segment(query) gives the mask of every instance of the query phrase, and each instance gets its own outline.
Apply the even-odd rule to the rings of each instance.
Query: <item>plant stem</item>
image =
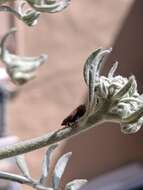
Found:
[[[49,145],[56,143],[60,141],[78,134],[92,127],[93,127],[93,125],[88,124],[88,122],[86,122],[86,125],[82,125],[81,127],[75,127],[77,126],[63,128],[55,132],[49,133],[40,137],[35,138],[19,142],[0,149],[0,159],[2,159],[26,153],[43,147]],[[94,118],[94,126],[96,125],[100,123],[101,123],[101,118],[97,116],[97,118]]]

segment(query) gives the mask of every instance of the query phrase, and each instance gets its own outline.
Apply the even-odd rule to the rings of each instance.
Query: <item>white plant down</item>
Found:
[[[88,58],[85,64],[84,69],[84,78],[87,85],[89,89],[89,98],[87,107],[85,115],[81,119],[81,123],[79,120],[79,124],[84,123],[89,121],[89,125],[94,125],[94,117],[95,119],[97,114],[99,111],[103,121],[108,121],[120,123],[122,132],[129,134],[137,132],[141,127],[143,123],[143,116],[142,118],[143,110],[143,96],[138,93],[136,80],[134,76],[127,78],[120,76],[121,75],[114,76],[116,70],[118,65],[117,61],[110,70],[107,77],[100,74],[104,65],[107,56],[111,53],[111,49],[104,50],[98,49],[92,53]],[[85,122],[84,120],[85,117]]]

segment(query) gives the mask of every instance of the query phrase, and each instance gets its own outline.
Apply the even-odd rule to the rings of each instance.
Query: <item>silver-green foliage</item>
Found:
[[[96,120],[99,113],[100,120],[103,122],[109,121],[119,123],[121,127],[122,132],[129,134],[130,133],[134,133],[138,131],[141,127],[143,123],[143,96],[138,93],[136,80],[134,75],[128,78],[118,75],[114,76],[118,65],[117,61],[110,70],[107,76],[101,75],[101,72],[107,57],[111,53],[111,49],[98,49],[92,53],[88,58],[84,66],[84,78],[87,85],[89,89],[89,98],[86,110],[87,110],[85,114],[79,123],[81,125],[94,125],[94,119]]]
[[[63,10],[70,4],[70,0],[17,0],[16,3],[16,7],[14,8],[7,5],[1,5],[0,7],[0,11],[5,11],[14,14],[18,19],[22,21],[29,26],[33,26],[36,24],[37,24],[38,19],[41,13],[55,13],[59,12]],[[29,8],[27,8],[27,5],[29,5]]]
[[[45,63],[48,57],[47,54],[43,54],[39,56],[35,57],[24,57],[16,55],[10,52],[5,46],[6,41],[9,35],[13,34],[16,30],[15,28],[12,28],[9,32],[4,35],[0,43],[0,58],[5,65],[7,72],[9,76],[14,83],[18,85],[22,85],[36,77],[36,71],[41,65]]]
[[[24,155],[22,155],[16,156],[16,163],[22,175],[18,175],[0,171],[0,178],[17,182],[19,183],[28,185],[38,190],[60,190],[61,188],[60,186],[62,177],[69,160],[72,154],[71,152],[65,154],[59,158],[53,170],[54,171],[50,171],[51,166],[51,160],[53,152],[57,146],[57,144],[55,144],[50,146],[44,157],[42,165],[42,173],[40,177],[36,180],[32,178],[27,164],[25,159]],[[86,183],[87,183],[87,180],[81,179],[77,179],[70,182],[65,185],[65,190],[77,190]],[[49,185],[49,176],[50,172],[52,176],[52,185]]]

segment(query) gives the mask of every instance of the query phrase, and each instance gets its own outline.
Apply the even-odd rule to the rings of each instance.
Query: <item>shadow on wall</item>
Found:
[[[91,179],[96,176],[100,174],[108,171],[121,165],[134,161],[143,161],[143,140],[142,136],[143,130],[140,130],[137,134],[129,135],[125,135],[121,133],[118,125],[108,123],[97,128],[95,128],[85,133],[66,141],[61,153],[70,151],[74,153],[63,178],[66,182],[76,178],[84,178]],[[109,58],[107,62],[113,63],[116,59],[120,62],[119,66],[118,73],[124,76],[128,76],[134,73],[137,79],[139,86],[140,91],[143,83],[142,71],[143,65],[142,66],[143,58],[143,52],[142,54],[143,46],[143,28],[142,24],[143,10],[143,0],[136,0],[131,9],[125,20],[121,29],[118,34],[113,47],[113,53]]]

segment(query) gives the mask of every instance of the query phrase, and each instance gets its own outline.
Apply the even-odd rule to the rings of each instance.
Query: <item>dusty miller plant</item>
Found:
[[[61,124],[66,126],[58,130],[39,137],[17,143],[0,149],[0,159],[2,159],[15,156],[17,165],[21,172],[21,175],[13,174],[0,171],[0,178],[13,181],[31,186],[36,189],[43,190],[59,190],[62,176],[71,155],[71,153],[64,154],[57,162],[52,172],[52,182],[48,183],[49,179],[50,164],[53,152],[57,146],[57,142],[81,133],[104,122],[111,122],[118,123],[121,127],[121,131],[124,133],[129,134],[137,132],[141,127],[143,123],[143,95],[138,94],[136,80],[134,76],[130,76],[129,78],[114,75],[119,62],[114,63],[107,76],[101,75],[102,68],[106,62],[107,57],[111,53],[112,49],[97,49],[88,57],[84,65],[83,73],[84,79],[88,89],[88,100],[86,104],[78,107],[74,112],[65,119]],[[22,85],[35,77],[37,69],[44,63],[46,62],[48,56],[45,53],[36,57],[21,57],[10,52],[6,47],[6,41],[9,35],[13,34],[17,30],[13,27],[8,33],[3,36],[0,43],[0,60],[4,63],[7,72],[12,81],[17,85]],[[6,11],[12,13],[19,19],[29,26],[32,26],[36,24],[41,13],[53,13],[61,11],[69,5],[70,0],[17,0],[14,9],[6,4],[4,4],[11,0],[0,0],[0,11]],[[44,156],[42,167],[42,175],[36,180],[32,178],[25,160],[24,155],[26,153],[48,145],[51,145]],[[65,190],[77,190],[87,182],[87,180],[81,179],[76,179],[65,185]]]

